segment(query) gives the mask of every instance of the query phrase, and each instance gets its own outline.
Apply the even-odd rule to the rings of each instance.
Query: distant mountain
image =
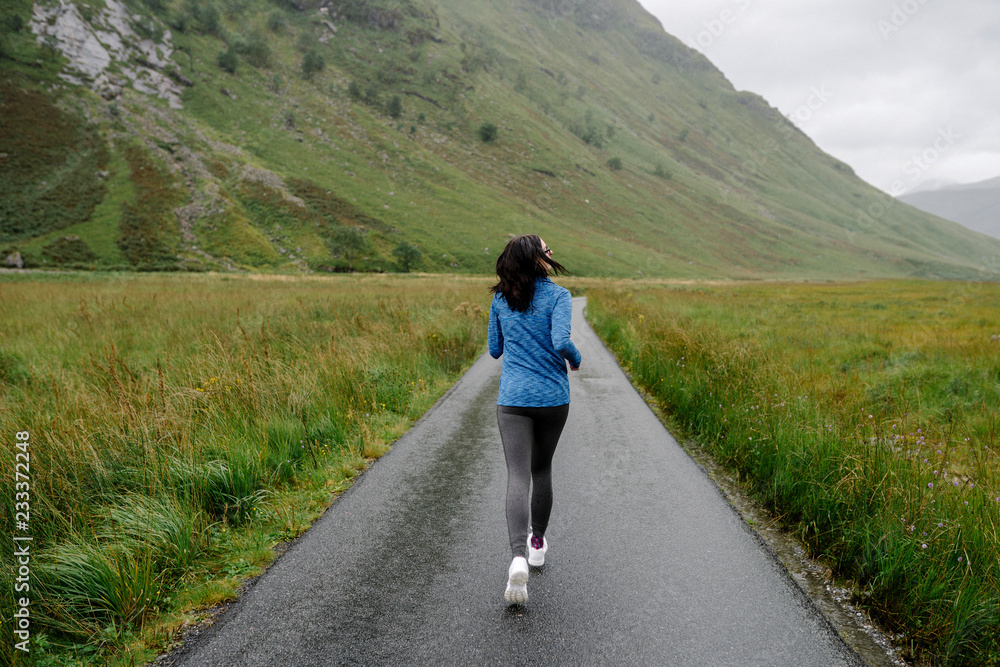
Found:
[[[982,255],[1000,256],[1000,242],[897,202],[856,177],[849,166],[826,154],[759,95],[734,88],[706,58],[670,35],[633,0],[38,0],[5,0],[0,6],[0,262],[24,265],[165,270],[332,271],[414,270],[488,274],[511,233],[539,232],[564,264],[580,275],[746,278],[984,277]]]
[[[961,224],[971,229],[1000,239],[1000,177],[971,184],[953,185],[901,195],[900,200],[919,209]]]

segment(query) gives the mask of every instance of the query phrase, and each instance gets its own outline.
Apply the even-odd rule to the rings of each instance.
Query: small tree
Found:
[[[343,227],[334,231],[328,243],[328,247],[333,255],[346,260],[348,269],[353,271],[355,260],[363,255],[369,245],[362,231],[352,227]]]
[[[607,166],[613,171],[618,171],[622,169],[623,165],[621,158],[617,157],[612,157],[607,162]]]
[[[256,31],[247,37],[233,37],[230,41],[229,50],[235,51],[240,55],[251,65],[255,67],[260,68],[269,66],[272,55],[271,50],[264,35]]]
[[[393,119],[397,119],[402,115],[403,109],[402,102],[399,96],[397,95],[390,99],[387,105],[387,110],[389,114]]]
[[[237,19],[247,12],[248,4],[247,0],[222,0],[223,11],[229,19]],[[163,4],[163,0],[153,0],[151,1]],[[148,4],[151,0],[145,0]]]
[[[0,20],[0,31],[7,32],[20,32],[24,27],[24,22],[22,17],[18,14],[11,13],[4,16],[2,20]]]
[[[23,30],[24,24],[23,20],[19,14],[6,14],[0,21],[0,56],[7,54],[7,46],[11,40],[9,35],[19,32]]]
[[[237,69],[239,61],[239,58],[235,51],[228,49],[225,51],[219,52],[217,56],[217,63],[220,68],[230,73],[235,73]]]
[[[270,30],[275,33],[282,32],[287,26],[287,21],[284,15],[278,11],[272,11],[267,18],[267,25]]]
[[[320,53],[314,49],[310,49],[304,55],[301,67],[304,78],[311,79],[314,74],[325,68],[325,61]]]
[[[397,258],[399,267],[402,272],[408,272],[419,264],[422,258],[422,253],[416,246],[402,241],[393,251],[393,256]]]
[[[180,33],[184,33],[193,22],[193,17],[187,10],[181,10],[169,18],[167,22],[170,27],[176,32]]]
[[[497,138],[498,128],[494,123],[489,122],[485,122],[479,127],[478,134],[481,140],[486,143],[492,143]]]
[[[189,10],[199,24],[201,33],[210,34],[221,37],[223,33],[223,28],[221,20],[221,14],[213,2],[198,3],[189,1],[188,6]]]

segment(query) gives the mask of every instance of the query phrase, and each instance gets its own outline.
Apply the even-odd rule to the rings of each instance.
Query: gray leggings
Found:
[[[512,557],[525,556],[529,518],[529,489],[531,530],[537,537],[542,537],[547,527],[553,501],[551,470],[551,462],[568,415],[569,404],[552,407],[527,407],[497,406],[497,420],[503,444],[508,474],[506,514]]]

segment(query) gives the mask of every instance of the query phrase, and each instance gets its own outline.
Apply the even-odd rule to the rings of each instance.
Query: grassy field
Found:
[[[1000,286],[991,283],[888,282],[851,284],[737,284],[678,287],[636,285],[589,289],[588,318],[631,375],[668,413],[678,434],[698,443],[737,474],[746,485],[840,575],[857,581],[856,597],[887,629],[900,634],[910,657],[921,664],[1000,665],[1000,485],[998,427],[1000,381]]]
[[[266,277],[196,275],[45,275],[0,276],[0,425],[5,445],[0,456],[7,475],[14,475],[17,432],[29,432],[31,564],[31,656],[13,650],[10,616],[14,607],[12,540],[2,541],[3,664],[140,664],[174,642],[178,630],[208,606],[234,598],[240,581],[257,573],[274,559],[274,546],[303,532],[339,492],[437,399],[482,350],[489,296],[485,279],[426,277]],[[5,486],[2,518],[4,536],[17,535],[13,492]]]

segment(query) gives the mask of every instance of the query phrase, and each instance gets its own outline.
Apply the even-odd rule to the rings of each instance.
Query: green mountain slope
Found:
[[[133,0],[86,0],[60,10],[57,2],[16,0],[1,21],[0,251],[39,266],[131,267],[136,269],[391,270],[398,268],[487,273],[511,233],[538,232],[572,270],[582,275],[831,278],[909,275],[969,278],[996,278],[1000,242],[903,205],[857,179],[848,166],[825,154],[759,96],[736,90],[706,59],[663,32],[658,22],[631,0]],[[89,29],[108,55],[106,67],[84,66],[59,31],[75,21]]]

